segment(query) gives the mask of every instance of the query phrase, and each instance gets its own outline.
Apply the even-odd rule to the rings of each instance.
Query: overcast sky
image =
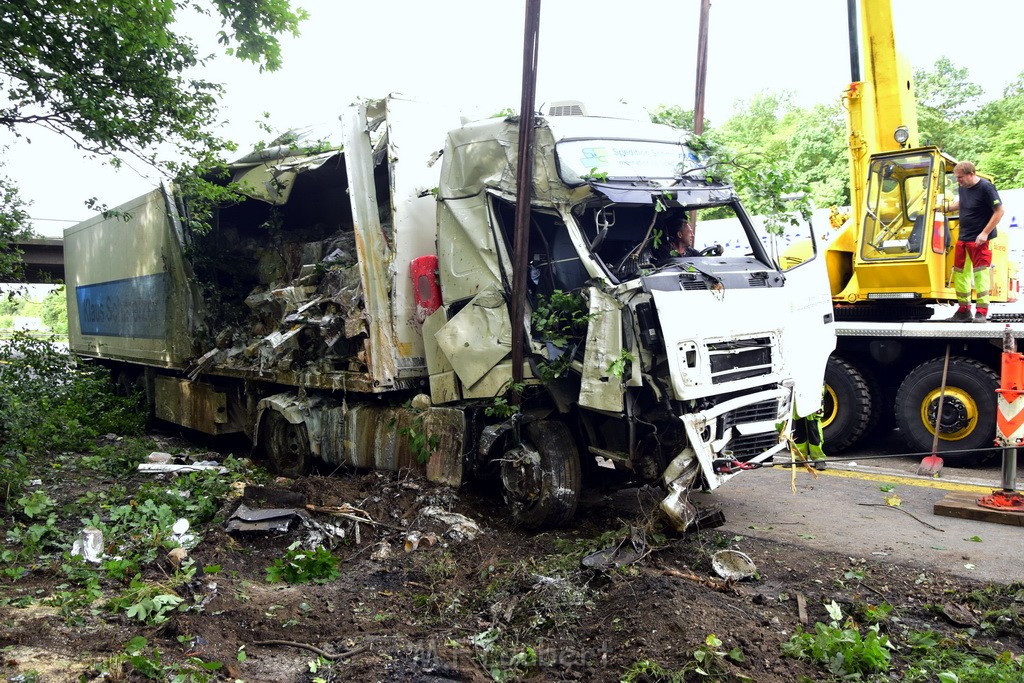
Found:
[[[225,133],[244,148],[265,137],[254,123],[266,111],[275,130],[316,123],[332,125],[341,109],[355,99],[397,92],[420,99],[452,101],[468,111],[489,114],[503,107],[519,108],[524,3],[511,0],[471,0],[339,2],[335,0],[292,0],[311,12],[299,38],[284,41],[284,68],[276,74],[259,74],[255,68],[223,57],[208,78],[227,84]],[[648,107],[669,103],[693,108],[699,0],[542,0],[538,103],[547,100],[624,101]],[[838,100],[850,78],[846,0],[711,0],[706,115],[713,125],[728,118],[738,103],[763,90],[792,92],[797,105],[807,106]],[[1019,0],[893,0],[898,46],[914,67],[930,68],[941,55],[967,69],[992,99],[1024,69],[1024,3]],[[67,145],[39,131],[32,132],[33,145],[15,142],[5,155],[7,173],[20,182],[34,218],[82,220],[90,215],[83,202],[93,196],[113,207],[144,192],[159,179],[146,169],[113,171],[100,160],[84,160]],[[45,235],[59,235],[67,223],[40,219],[34,228]],[[217,27],[189,23],[190,31],[207,41]]]

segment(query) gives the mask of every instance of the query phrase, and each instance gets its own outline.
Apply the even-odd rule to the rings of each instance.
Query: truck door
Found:
[[[798,226],[788,226],[786,233],[780,236],[769,236],[781,246],[799,239],[808,240],[807,249],[810,254],[801,259],[781,259],[786,281],[789,309],[786,313],[790,319],[785,326],[783,338],[783,356],[795,382],[794,393],[795,410],[798,416],[806,416],[820,409],[826,363],[836,344],[830,287],[823,252],[818,247],[818,239],[811,224],[804,223]]]

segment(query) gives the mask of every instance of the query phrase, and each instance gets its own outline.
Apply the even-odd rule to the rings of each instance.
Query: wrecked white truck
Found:
[[[162,188],[65,231],[65,251],[71,349],[110,366],[120,387],[141,390],[154,417],[209,434],[245,433],[282,475],[301,475],[317,460],[363,468],[421,468],[431,480],[457,485],[469,477],[500,478],[513,517],[526,526],[562,525],[573,517],[583,485],[663,483],[668,491],[662,507],[681,528],[693,520],[686,494],[693,487],[715,488],[742,468],[784,451],[795,400],[800,415],[817,409],[826,359],[833,347],[826,275],[819,257],[784,273],[778,265],[775,237],[757,230],[730,187],[708,178],[679,130],[644,122],[572,115],[537,116],[526,320],[509,320],[518,119],[488,119],[445,132],[454,122],[419,104],[392,97],[354,106],[342,116],[341,145],[304,149],[294,141],[255,152],[230,166],[245,198],[198,217],[182,193]],[[723,235],[697,222],[699,257],[664,253],[665,219],[686,211],[698,217],[733,215]],[[527,336],[522,386],[511,386],[511,335]],[[204,218],[209,230],[193,229]]]

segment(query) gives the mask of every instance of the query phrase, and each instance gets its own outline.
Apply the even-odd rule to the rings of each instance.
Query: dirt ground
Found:
[[[979,652],[1024,652],[1024,585],[992,586],[864,558],[830,555],[706,529],[681,536],[664,532],[657,517],[658,492],[639,490],[586,496],[571,528],[538,533],[509,526],[499,496],[482,486],[447,489],[410,475],[344,472],[248,487],[244,495],[224,500],[218,515],[189,554],[197,569],[194,579],[176,590],[192,607],[159,626],[145,626],[122,615],[96,608],[77,621],[41,601],[61,588],[60,558],[15,581],[0,578],[0,644],[4,679],[50,681],[145,680],[116,657],[133,637],[144,636],[164,662],[221,662],[211,680],[274,681],[482,681],[497,680],[640,681],[697,680],[779,682],[832,680],[824,668],[783,655],[781,646],[800,628],[831,620],[824,605],[835,601],[846,615],[861,623],[871,608],[886,602],[894,608],[881,627],[897,644],[905,632],[929,630]],[[340,577],[324,583],[268,583],[267,568],[293,544],[326,533],[332,554],[339,559]],[[283,508],[303,510],[283,531],[226,530],[225,522],[243,502],[249,509]],[[712,555],[727,548],[742,551],[756,564],[756,575],[741,581],[722,581],[712,568]],[[618,547],[618,559],[636,561],[621,567],[593,566],[592,552]],[[53,494],[75,495],[96,482],[59,486],[57,475],[42,482]],[[157,579],[174,571],[165,552],[145,572]],[[153,475],[139,475],[118,482],[128,487]],[[895,650],[892,671],[902,671],[902,652]],[[718,652],[701,663],[695,653]],[[721,644],[706,644],[712,633]]]

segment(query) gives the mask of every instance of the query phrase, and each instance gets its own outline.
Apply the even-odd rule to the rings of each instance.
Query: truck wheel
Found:
[[[855,444],[869,432],[877,422],[879,409],[877,392],[873,392],[871,382],[853,364],[838,356],[831,356],[826,363],[822,424],[825,450],[829,452],[839,452],[847,449]]]
[[[970,451],[991,448],[994,442],[997,405],[996,391],[999,385],[998,375],[989,367],[970,358],[952,357],[949,362],[946,389],[942,404],[937,451],[963,451],[942,456],[947,464],[965,466],[979,463],[993,455],[990,451],[975,453]],[[910,372],[899,388],[896,399],[896,420],[901,433],[911,449],[923,453],[931,452],[943,370],[944,358],[937,358],[919,365]]]
[[[572,519],[579,500],[581,488],[581,464],[572,434],[562,422],[543,420],[524,425],[524,443],[516,445],[502,456],[501,475],[506,500],[514,520],[528,528],[537,528],[563,525]]]
[[[303,476],[309,472],[313,457],[310,447],[307,428],[304,423],[292,424],[279,412],[269,409],[265,414],[261,430],[262,449],[273,471],[279,475],[292,478]]]

